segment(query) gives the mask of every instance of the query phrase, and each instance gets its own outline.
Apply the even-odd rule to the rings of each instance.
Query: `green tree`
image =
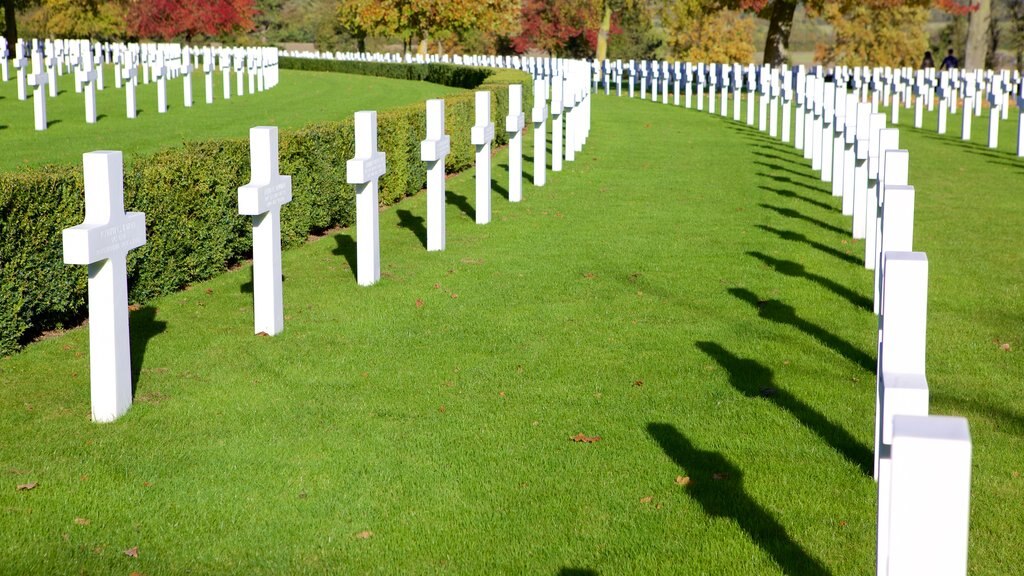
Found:
[[[127,35],[125,19],[128,7],[128,0],[42,0],[39,5],[26,11],[23,21],[23,29],[26,36],[41,37],[86,38],[108,40],[123,40]]]

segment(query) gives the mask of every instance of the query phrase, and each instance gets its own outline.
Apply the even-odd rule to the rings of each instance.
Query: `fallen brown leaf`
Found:
[[[1012,477],[1015,478],[1019,478],[1020,476],[1020,472],[1018,471],[1012,471]]]
[[[149,482],[150,481],[146,481],[144,482],[143,483],[143,487],[148,487],[146,488],[153,486],[153,483]]]
[[[584,278],[589,279],[593,279],[595,276],[595,274],[591,272],[588,272],[583,274]]]
[[[270,335],[267,332],[263,331],[256,333],[257,336],[266,337]]]
[[[842,527],[846,527],[847,525],[847,521],[843,520],[840,520],[839,522],[839,526]]]
[[[90,524],[90,520],[83,518],[77,517],[74,519],[74,523],[81,526],[86,526]]]
[[[717,473],[713,473],[712,478],[715,480],[724,480],[729,478],[729,474],[724,472],[715,472]]]
[[[638,380],[635,380],[633,384],[634,387],[642,387],[644,383],[643,380]]]
[[[18,484],[17,487],[17,491],[27,491],[35,489],[39,484],[36,482],[28,482],[30,483]]]
[[[653,496],[646,496],[641,498],[640,499],[640,503],[649,503],[653,500]]]
[[[438,410],[440,413],[444,413],[446,412],[446,408],[445,405],[441,405]]]
[[[504,398],[506,397],[506,395],[504,391],[500,391],[499,393],[499,397]]]
[[[418,299],[415,301],[415,305],[418,309],[423,307],[424,303],[422,299]]]
[[[129,305],[128,309],[133,312],[141,310],[141,305],[137,304],[131,304],[133,305]]]
[[[373,536],[373,532],[368,530],[365,530],[354,535],[358,539],[368,539],[372,537]]]
[[[435,288],[433,289],[440,289],[441,287],[440,283],[435,283],[433,287]]]
[[[138,546],[134,546],[124,551],[124,554],[129,557],[135,558],[139,558],[139,550]]]
[[[454,293],[451,293],[450,296],[452,299],[456,299],[458,298],[458,294]]]
[[[685,486],[690,484],[691,480],[689,476],[680,476],[675,477],[675,483],[678,485]]]
[[[999,347],[1004,351],[1009,351],[1011,350],[1011,346],[1010,343],[1006,342],[1008,343],[1004,343]]]
[[[570,439],[575,442],[580,443],[593,443],[601,440],[601,436],[597,436],[589,437],[582,433],[578,433],[577,435],[571,437]]]

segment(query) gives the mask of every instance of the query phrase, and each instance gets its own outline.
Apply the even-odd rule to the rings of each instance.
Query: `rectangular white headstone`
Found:
[[[548,84],[546,79],[537,79],[534,83],[534,107],[532,111],[532,118],[534,130],[533,170],[534,186],[541,187],[546,184],[546,150],[547,144],[546,127],[548,114],[547,99],[547,88]]]
[[[906,576],[926,574],[933,576],[964,576],[967,572],[971,462],[972,445],[967,420],[959,417],[927,416],[896,416],[893,425],[892,472],[890,500],[888,557],[879,562],[887,568],[886,576]]]
[[[375,111],[360,111],[355,114],[355,157],[347,161],[347,183],[355,185],[357,217],[357,283],[362,286],[374,285],[380,278],[379,221],[379,178],[386,173],[386,155],[377,149],[377,115]]]
[[[282,331],[284,320],[283,308],[280,221],[280,208],[292,199],[291,177],[279,174],[278,139],[277,127],[255,127],[250,130],[251,179],[249,183],[238,190],[239,214],[252,216],[253,226],[253,266],[254,332],[272,336]]]
[[[63,230],[63,259],[66,264],[88,265],[88,287],[91,400],[93,421],[109,423],[125,413],[132,403],[132,392],[126,264],[126,254],[132,249],[145,244],[145,214],[137,212],[124,213],[123,204],[123,164],[121,152],[101,151],[84,154],[83,159],[86,202],[86,212],[83,224]]]

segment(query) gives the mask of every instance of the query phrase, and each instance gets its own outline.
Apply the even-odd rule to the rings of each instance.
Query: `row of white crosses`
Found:
[[[63,231],[64,262],[89,266],[90,370],[92,417],[97,422],[111,422],[125,413],[131,406],[132,394],[126,265],[127,251],[145,244],[145,214],[123,211],[123,164],[121,153],[104,151],[84,154],[86,213],[84,224]],[[238,189],[239,214],[253,217],[253,266],[254,332],[272,337],[284,329],[280,225],[280,211],[292,198],[291,176],[280,175],[277,127],[257,127],[250,130],[251,181]],[[355,157],[347,162],[347,180],[356,190],[357,262],[357,283],[365,287],[380,280],[379,213],[379,180],[386,172],[386,155],[377,148],[377,112],[367,110],[355,114]],[[444,133],[444,100],[429,100],[427,106],[426,138],[421,145],[421,159],[427,163],[428,252],[445,249],[445,158],[450,151],[450,137]],[[490,120],[490,92],[482,91],[476,93],[477,124],[469,135],[478,148],[476,172],[486,180],[486,194],[477,194],[477,223],[487,223],[490,213],[490,145],[494,135],[494,125]],[[521,85],[509,86],[510,109],[505,124],[510,137],[510,200],[516,202],[522,199],[522,131],[525,125]],[[573,96],[564,101],[566,107],[580,109],[589,98],[579,63],[565,63],[566,80],[555,83]],[[539,131],[535,140],[538,150],[546,148],[546,79],[535,83],[536,104],[531,116]],[[590,120],[581,113],[567,125],[568,151],[582,145],[586,129],[580,119]],[[534,184],[544,185],[545,154],[535,155]]]
[[[231,97],[229,70],[232,60],[238,73],[238,95],[244,94],[243,73],[248,68],[250,93],[272,88],[278,81],[278,50],[274,48],[205,48],[193,51],[190,47],[176,44],[109,44],[91,43],[87,40],[32,40],[31,46],[21,39],[16,42],[14,65],[18,73],[18,99],[27,100],[27,87],[33,88],[35,129],[41,131],[48,128],[44,88],[48,88],[49,97],[56,97],[58,78],[63,75],[65,66],[74,77],[75,93],[84,93],[86,123],[95,123],[97,119],[96,91],[104,89],[103,67],[105,63],[113,64],[115,85],[120,90],[124,84],[127,118],[137,117],[136,88],[139,82],[138,67],[142,67],[142,82],[148,85],[151,77],[158,85],[158,113],[167,113],[167,81],[183,76],[183,103],[186,108],[192,106],[192,73],[199,65],[200,52],[203,58],[202,69],[206,78],[206,103],[213,103],[214,53],[220,53],[222,66],[226,67],[224,99]],[[26,51],[31,53],[31,73],[29,73]],[[6,82],[6,59],[4,59],[4,78]],[[6,42],[1,49],[6,50]]]
[[[928,389],[925,374],[925,338],[927,299],[927,255],[913,251],[914,188],[908,185],[909,152],[898,149],[899,131],[885,128],[885,115],[875,113],[856,88],[850,93],[841,75],[826,80],[819,69],[811,76],[796,70],[799,110],[805,115],[803,138],[797,142],[810,156],[825,181],[833,181],[832,194],[843,196],[844,214],[854,216],[853,237],[866,239],[865,266],[875,272],[875,312],[879,315],[874,474],[878,484],[877,574],[893,576],[915,574],[966,575],[970,484],[971,444],[967,421],[960,417],[928,416]]]
[[[865,240],[864,266],[875,273],[875,312],[879,314],[875,446],[875,477],[878,481],[877,573],[891,576],[917,574],[961,575],[966,573],[971,459],[971,442],[966,419],[928,415],[928,389],[925,377],[925,335],[927,300],[927,256],[913,250],[914,187],[908,185],[909,153],[899,149],[899,131],[886,128],[885,115],[877,113],[877,96],[871,97],[853,75],[838,73],[826,80],[820,67],[810,74],[801,66],[795,70],[762,68],[755,84],[755,72],[750,68],[747,123],[753,125],[753,95],[761,96],[758,129],[776,138],[776,99],[781,96],[783,108],[782,140],[789,141],[789,87],[795,86],[797,108],[795,145],[821,174],[822,181],[832,182],[832,195],[842,196],[843,214],[853,217],[852,237]],[[715,79],[714,67],[697,64],[698,109],[702,108],[704,70]],[[712,103],[716,83],[709,83]]]

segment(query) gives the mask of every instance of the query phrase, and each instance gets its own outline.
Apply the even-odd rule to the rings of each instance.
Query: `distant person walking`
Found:
[[[925,69],[934,68],[935,66],[932,54],[930,51],[926,51],[920,68]]]
[[[941,70],[950,70],[958,68],[959,63],[958,59],[954,55],[953,49],[949,49],[947,55],[944,59],[941,64]]]

